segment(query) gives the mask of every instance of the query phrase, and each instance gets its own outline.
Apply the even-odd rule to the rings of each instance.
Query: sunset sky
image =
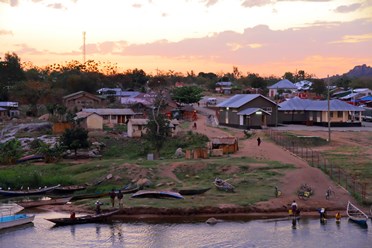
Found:
[[[9,52],[15,52],[23,62],[29,61],[38,66],[74,60],[83,61],[83,32],[86,32],[86,59],[117,64],[120,71],[137,68],[153,74],[156,70],[182,72],[213,72],[218,74],[232,71],[234,65],[245,75],[249,72],[258,73],[262,76],[276,75],[281,76],[288,71],[304,70],[319,77],[347,72],[355,66],[363,64],[372,65],[372,0],[53,0],[0,0],[0,57]]]

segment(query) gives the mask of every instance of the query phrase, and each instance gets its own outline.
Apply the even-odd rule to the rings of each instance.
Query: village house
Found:
[[[78,124],[81,127],[87,130],[102,130],[103,128],[103,117],[93,112],[85,112],[81,111],[81,112],[76,113],[76,117],[74,119]]]
[[[231,126],[232,127],[248,129],[253,128],[263,128],[267,126],[275,126],[277,123],[277,108],[278,106],[275,102],[264,96],[259,94],[237,94],[226,100],[218,104],[217,105],[216,115],[219,123],[219,125]]]
[[[76,112],[80,111],[84,108],[93,108],[102,107],[104,104],[104,100],[101,98],[97,96],[87,92],[83,91],[79,91],[65,96],[63,98],[63,103],[66,108],[71,111],[75,111],[76,109]]]
[[[132,118],[131,120],[130,118],[127,124],[127,129],[128,137],[138,138],[143,136],[142,135],[146,133],[146,126],[149,120],[147,119],[138,119]]]
[[[364,109],[360,107],[354,106],[340,100],[334,99],[329,101],[329,107],[330,119],[328,120],[328,100],[315,100],[301,99],[296,97],[279,104],[279,122],[285,124],[301,124],[314,125],[327,126],[329,121],[332,126],[361,126],[362,113]]]
[[[128,121],[127,128],[128,137],[132,137],[136,138],[141,137],[145,134],[146,134],[147,130],[146,126],[149,121],[149,119],[139,119],[133,118]],[[177,135],[179,127],[179,123],[178,120],[174,119],[170,121],[169,126],[169,133],[168,131],[169,136],[173,137]]]
[[[218,93],[227,94],[231,94],[232,90],[232,83],[230,82],[217,82],[216,84],[215,91]]]
[[[269,90],[269,96],[270,98],[274,98],[276,95],[280,95],[280,93],[288,93],[290,94],[296,91],[297,91],[297,86],[287,79],[284,79],[272,85],[267,87]]]
[[[232,154],[238,151],[239,149],[238,143],[238,139],[235,137],[219,137],[217,138],[211,138],[210,143],[210,148],[213,156],[221,156],[224,154]]]
[[[3,119],[8,119],[16,117],[19,117],[20,114],[18,108],[18,102],[0,102],[0,118]]]
[[[128,108],[120,109],[100,108],[95,109],[93,108],[87,108],[82,110],[82,112],[95,113],[102,117],[103,119],[103,124],[107,125],[126,124],[132,117],[136,115],[132,110]]]

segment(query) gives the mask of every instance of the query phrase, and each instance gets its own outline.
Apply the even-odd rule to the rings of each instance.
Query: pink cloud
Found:
[[[13,32],[9,30],[0,30],[0,35],[13,35]]]

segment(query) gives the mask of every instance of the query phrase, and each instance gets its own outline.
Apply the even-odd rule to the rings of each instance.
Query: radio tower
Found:
[[[84,65],[86,61],[86,46],[85,42],[86,38],[86,33],[84,30],[83,35],[83,61]]]

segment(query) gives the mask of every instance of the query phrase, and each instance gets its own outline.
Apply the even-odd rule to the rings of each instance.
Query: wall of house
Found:
[[[102,130],[103,128],[103,118],[101,116],[93,114],[87,117],[85,123],[86,121],[86,128],[89,130]]]
[[[96,108],[101,106],[101,101],[96,99],[94,99],[88,96],[77,96],[72,98],[66,99],[64,101],[64,105],[70,110],[74,110],[75,108],[76,107],[78,111],[80,111],[84,108]]]
[[[298,124],[302,124],[309,120],[308,117],[308,116],[305,111],[279,111],[278,114],[278,123],[282,123],[284,124],[289,123]]]
[[[257,98],[247,103],[238,109],[231,109],[231,107],[228,111],[226,108],[220,108],[219,110],[218,119],[219,123],[223,125],[240,126],[240,117],[236,114],[239,112],[247,108],[261,108],[270,112],[270,107],[271,109],[271,115],[267,115],[266,118],[266,125],[271,126],[275,126],[276,122],[276,117],[277,113],[275,104],[260,97]],[[264,124],[260,121],[261,116],[253,116],[255,117],[251,117],[254,122],[251,122],[258,124],[255,126],[260,126]],[[256,123],[257,120],[258,123]]]

